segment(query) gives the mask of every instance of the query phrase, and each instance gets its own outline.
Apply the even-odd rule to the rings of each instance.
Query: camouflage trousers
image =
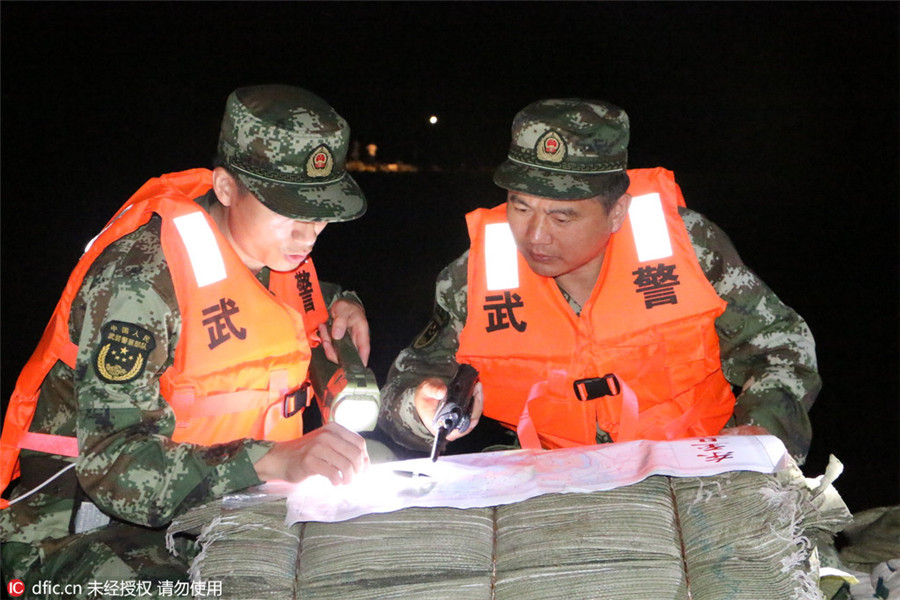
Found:
[[[42,600],[59,598],[88,600],[126,597],[149,598],[164,597],[168,598],[191,597],[189,583],[188,569],[196,551],[195,543],[187,538],[175,539],[176,557],[166,548],[166,528],[151,529],[120,523],[113,523],[99,529],[58,539],[47,540],[38,546],[16,542],[2,543],[2,574],[4,593],[10,580],[20,579],[25,593],[18,598],[38,598]]]

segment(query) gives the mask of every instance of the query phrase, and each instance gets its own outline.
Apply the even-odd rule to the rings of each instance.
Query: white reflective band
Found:
[[[129,205],[117,216],[115,220],[110,223],[105,227],[93,238],[89,241],[85,248],[84,253],[88,252],[94,243],[111,225],[132,208],[132,205]]]
[[[629,211],[629,215],[639,262],[662,259],[673,255],[673,253],[665,218],[658,192],[639,196],[633,197]]]
[[[188,253],[198,287],[203,287],[217,282],[226,278],[225,266],[213,233],[203,214],[199,212],[195,212],[177,217],[173,221],[180,235]]]
[[[103,233],[104,229],[90,240],[86,246],[83,253],[87,253],[90,249],[99,236]]]
[[[505,223],[487,224],[485,230],[485,263],[487,287],[488,291],[513,289],[519,287],[518,274],[517,249],[509,225]]]

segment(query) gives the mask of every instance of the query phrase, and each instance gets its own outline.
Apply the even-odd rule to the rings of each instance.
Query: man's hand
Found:
[[[770,435],[768,431],[763,427],[751,425],[743,425],[735,427],[723,428],[718,435],[728,436],[726,435]]]
[[[331,331],[323,324],[319,326],[319,335],[322,341],[324,351],[328,359],[336,363],[338,359],[332,344],[332,338],[341,339],[348,330],[363,364],[366,365],[370,354],[370,341],[369,326],[363,307],[355,302],[344,299],[339,299],[333,303],[329,311],[332,321]]]
[[[369,463],[365,440],[355,433],[336,423],[331,422],[295,440],[278,443],[254,465],[259,478],[264,481],[280,480],[296,483],[316,474],[325,476],[335,485],[346,484],[368,467]]]
[[[414,397],[414,403],[418,416],[426,427],[433,435],[437,435],[437,430],[433,423],[434,417],[440,404],[446,396],[447,386],[439,378],[428,378],[417,386]],[[483,395],[481,383],[475,384],[474,393],[474,399],[470,424],[465,433],[461,433],[456,429],[447,436],[447,441],[452,441],[467,434],[475,428],[483,411]]]

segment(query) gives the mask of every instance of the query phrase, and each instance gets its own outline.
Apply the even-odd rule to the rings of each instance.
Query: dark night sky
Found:
[[[816,434],[808,474],[819,475],[830,452],[848,465],[837,487],[859,508],[898,501],[899,416],[898,189],[898,34],[900,6],[897,2],[707,3],[484,2],[166,3],[51,3],[6,1],[0,8],[2,59],[2,394],[7,398],[15,375],[35,344],[81,248],[133,191],[152,175],[210,164],[226,94],[244,84],[279,82],[302,85],[325,97],[350,123],[355,140],[378,143],[383,156],[436,162],[449,167],[493,167],[504,159],[511,117],[523,106],[539,98],[573,96],[603,98],[627,109],[632,121],[631,167],[665,166],[675,171],[689,202],[727,230],[747,263],[808,320],[817,338],[825,387],[812,413]],[[441,117],[436,128],[424,124],[429,113]],[[485,197],[498,199],[486,176]],[[391,232],[401,244],[406,230]],[[444,216],[461,222],[462,213]]]

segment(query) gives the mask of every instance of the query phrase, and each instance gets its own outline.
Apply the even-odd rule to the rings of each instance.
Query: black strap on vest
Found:
[[[576,397],[581,401],[587,401],[606,396],[617,395],[621,392],[621,386],[617,378],[614,374],[610,373],[600,377],[586,378],[577,380],[573,382],[573,386]]]
[[[309,381],[306,381],[295,391],[285,394],[282,405],[282,414],[285,419],[289,418],[302,411],[310,404],[312,397],[312,389]]]

